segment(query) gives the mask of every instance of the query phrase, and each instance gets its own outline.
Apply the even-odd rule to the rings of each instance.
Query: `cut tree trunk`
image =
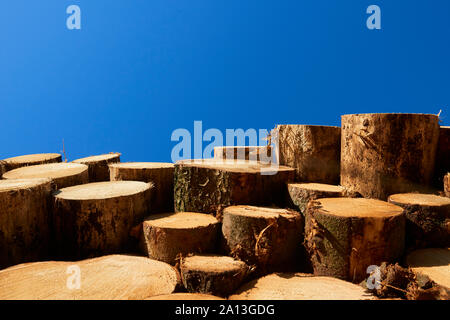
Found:
[[[450,199],[430,194],[405,193],[392,195],[388,198],[388,201],[405,209],[406,219],[406,246],[415,248],[438,247],[446,247],[450,246]]]
[[[110,179],[109,167],[108,166],[109,164],[116,163],[120,162],[120,158],[121,154],[119,153],[111,153],[107,154],[94,156],[78,159],[73,161],[73,163],[83,164],[88,166],[89,176],[89,182],[93,183],[94,182],[98,182],[109,181]]]
[[[285,200],[286,192],[286,182],[292,182],[294,178],[294,169],[288,167],[264,164],[260,162],[239,160],[224,160],[209,159],[205,160],[195,160],[179,161],[175,166],[175,182],[174,189],[175,211],[190,211],[214,214],[220,218],[221,212],[225,206],[242,204],[257,205],[268,205],[277,204],[282,205]]]
[[[181,212],[177,213],[168,213],[152,215],[145,220],[143,224],[143,233],[147,247],[148,257],[172,264],[176,263],[180,256],[185,256],[192,253],[210,253],[216,250],[219,231],[219,221],[212,216],[200,213],[188,212]]]
[[[259,161],[267,163],[271,162],[272,158],[272,146],[221,146],[214,148],[214,159],[221,160],[219,159],[236,160],[244,160]]]
[[[325,184],[315,183],[293,183],[288,185],[288,194],[289,192],[288,203],[289,207],[299,210],[303,214],[305,214],[308,202],[311,200],[315,200],[321,198],[325,198],[342,197],[346,196],[345,188],[341,186]]]
[[[436,152],[439,134],[439,119],[436,115],[414,114],[357,114],[342,116],[341,185],[352,191],[358,192],[365,197],[386,200],[390,194],[420,191],[425,192],[429,187],[433,177]]]
[[[303,240],[303,218],[301,214],[293,210],[247,206],[231,206],[224,209],[223,213],[222,232],[224,240],[223,247],[228,254],[245,262],[253,269],[253,276],[265,274],[277,271],[291,271],[298,267],[300,260],[301,244]]]
[[[330,277],[318,277],[307,274],[295,273],[282,273],[280,274],[271,274],[248,283],[241,287],[236,294],[229,297],[229,300],[366,300],[375,299],[372,295],[367,293],[361,286],[338,279]]]
[[[162,295],[154,296],[144,300],[185,300],[189,301],[196,300],[226,300],[223,298],[217,297],[212,295],[195,293],[172,293],[174,294]]]
[[[7,172],[6,171],[6,167],[4,161],[0,160],[0,179],[2,179],[3,173]]]
[[[131,246],[129,235],[133,227],[143,220],[148,213],[148,205],[151,194],[151,184],[132,181],[118,181],[114,182],[105,182],[93,183],[61,189],[54,194],[54,221],[56,236],[57,254],[63,258],[74,259],[97,256],[112,253],[128,252]]]
[[[182,259],[180,268],[183,284],[188,292],[210,294],[225,297],[234,292],[241,285],[247,274],[248,268],[244,262],[236,260],[231,257],[226,256],[208,255],[193,255]]]
[[[445,175],[444,180],[444,192],[445,196],[450,197],[450,173],[449,173]]]
[[[440,189],[442,185],[442,181],[444,177],[450,170],[450,126],[441,126],[440,131],[436,155],[435,178],[435,183],[436,187]]]
[[[154,186],[151,203],[152,203],[151,212],[154,213],[173,212],[174,210],[173,192],[174,178],[174,166],[172,163],[142,162],[138,162],[134,163],[124,163],[112,164],[109,166],[110,174],[110,181],[116,181],[127,180],[148,182],[152,182]]]
[[[22,264],[0,271],[0,300],[142,300],[152,296],[173,293],[179,281],[179,275],[175,269],[168,264],[142,257],[123,255],[111,255],[92,259],[73,262],[59,262],[53,261]]]
[[[88,168],[86,165],[71,163],[54,163],[48,164],[22,167],[11,171],[6,172],[3,176],[4,179],[22,179],[45,178],[51,179],[55,185],[55,188],[59,189],[82,184],[88,183],[89,178],[88,173]]]
[[[53,163],[58,163],[62,161],[62,157],[61,154],[53,153],[46,153],[42,154],[33,154],[14,157],[2,160],[5,162],[6,171],[10,171],[22,167]]]
[[[278,125],[276,129],[278,142],[279,162],[282,165],[286,165],[296,169],[296,181],[307,182],[313,182],[329,184],[339,184],[340,162],[340,148],[341,130],[339,127],[327,126],[303,125]]]
[[[384,261],[393,262],[400,258],[404,251],[405,239],[405,216],[401,207],[380,200],[359,198],[325,198],[312,201],[309,203],[306,213],[305,244],[306,248],[309,253],[315,275],[331,276],[355,282],[359,282],[367,277],[366,268],[371,265],[379,265]]]
[[[20,263],[40,260],[48,258],[49,252],[50,226],[50,206],[52,188],[50,179],[30,179],[24,180],[20,179],[18,180],[0,180],[0,269]]]

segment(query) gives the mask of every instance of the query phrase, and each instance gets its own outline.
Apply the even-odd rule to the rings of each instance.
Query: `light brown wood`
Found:
[[[303,240],[303,218],[300,213],[292,210],[286,209],[246,206],[241,205],[239,206],[231,206],[224,209],[222,225],[223,245],[226,252],[231,255],[247,263],[252,269],[255,275],[265,274],[270,272],[291,270],[296,268],[299,261],[301,244]]]
[[[289,205],[304,214],[306,210],[307,205],[309,201],[321,198],[342,197],[346,195],[345,189],[341,186],[325,184],[315,183],[291,183],[287,185],[289,194],[288,201]]]
[[[91,156],[75,160],[72,162],[75,163],[84,164],[88,166],[89,174],[89,182],[96,182],[109,181],[110,179],[109,167],[108,166],[109,164],[116,163],[120,162],[120,158],[121,154],[119,153],[110,153],[101,155]]]
[[[129,233],[133,227],[142,221],[148,213],[148,205],[151,194],[152,185],[148,183],[132,181],[117,181],[113,182],[103,182],[93,183],[61,189],[54,194],[54,222],[58,255],[67,259],[82,258],[97,256],[112,253],[128,252],[131,248]]]
[[[50,230],[50,206],[52,188],[50,179],[20,179],[16,180],[0,180],[0,269],[16,264],[31,261],[35,261],[48,258],[49,252]]]
[[[3,176],[4,179],[22,179],[45,178],[51,179],[55,185],[55,187],[59,189],[76,185],[88,183],[88,168],[86,165],[71,163],[52,163],[50,164],[46,164],[23,167],[6,172]]]
[[[194,255],[183,258],[181,262],[181,275],[184,286],[188,292],[210,294],[225,297],[234,292],[242,283],[248,272],[248,266],[243,262],[227,256],[209,255]]]
[[[152,182],[154,185],[154,191],[152,195],[150,210],[153,213],[171,212],[174,211],[173,189],[174,179],[174,165],[171,163],[149,162],[131,162],[127,163],[109,164],[110,181],[123,181],[130,180],[135,181]]]
[[[19,156],[8,158],[3,160],[5,165],[5,171],[10,171],[21,167],[52,163],[57,163],[62,161],[62,157],[61,154],[55,153],[43,153],[41,154],[32,154]]]
[[[286,182],[292,182],[294,178],[294,169],[284,166],[273,166],[255,161],[206,159],[204,160],[190,160],[180,161],[175,164],[175,180],[174,189],[175,211],[189,211],[209,213],[214,214],[220,218],[221,212],[225,206],[244,204],[255,205],[284,205],[286,193]]]
[[[123,255],[111,255],[92,259],[73,262],[50,261],[22,264],[0,271],[0,300],[142,300],[156,295],[169,294],[174,292],[180,277],[174,268],[164,263],[143,257]],[[76,274],[79,269],[80,286],[77,290]]]
[[[226,299],[215,296],[206,294],[192,293],[175,293],[167,295],[162,295],[154,296],[144,300],[186,300],[190,301],[197,300],[224,300]]]
[[[413,271],[417,273],[421,273],[429,277],[434,282],[450,291],[450,248],[429,248],[427,249],[421,249],[414,251],[407,256],[406,261],[407,265],[412,268]]]
[[[416,248],[435,247],[445,247],[450,246],[450,199],[446,197],[442,197],[430,194],[408,193],[396,194],[389,196],[388,201],[405,209],[406,218],[406,240],[407,246]]]
[[[219,225],[219,221],[211,215],[201,213],[189,212],[181,212],[177,213],[165,213],[153,215],[145,219],[143,223],[143,232],[147,248],[148,257],[172,264],[175,264],[180,256],[185,256],[191,253],[210,253],[215,251],[217,245]]]
[[[399,193],[422,191],[427,191],[432,181],[435,163],[435,158],[439,134],[439,119],[437,115],[417,114],[364,114],[342,115],[341,167],[341,184],[349,190],[358,192],[365,197],[386,200],[389,195]]]
[[[272,146],[221,146],[214,148],[214,159],[221,160],[219,159],[236,160],[248,160],[265,162],[267,163],[272,161]]]
[[[278,125],[275,131],[278,139],[279,163],[296,169],[296,181],[307,182],[314,182],[330,184],[339,184],[340,156],[340,146],[341,130],[339,127],[327,126],[305,125]]]
[[[229,297],[229,300],[371,300],[375,298],[372,295],[366,292],[361,286],[338,279],[330,277],[314,277],[308,274],[294,273],[282,273],[280,274],[271,274],[248,283],[239,289],[237,293]]]
[[[366,268],[371,265],[380,265],[381,261],[394,262],[403,254],[405,237],[405,216],[401,207],[380,200],[359,198],[324,198],[309,202],[306,212],[305,246],[309,254],[315,275],[331,276],[355,282],[359,282],[367,277]]]

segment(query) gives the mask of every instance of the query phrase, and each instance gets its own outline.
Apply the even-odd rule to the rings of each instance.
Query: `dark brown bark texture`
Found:
[[[450,172],[450,127],[441,126],[439,132],[439,137],[436,155],[435,177],[434,180],[435,185],[440,191],[442,187],[442,182],[446,174]]]

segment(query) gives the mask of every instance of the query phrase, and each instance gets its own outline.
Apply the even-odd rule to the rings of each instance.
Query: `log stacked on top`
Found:
[[[403,253],[405,244],[405,216],[401,207],[380,200],[359,198],[325,198],[309,202],[306,214],[305,242],[314,270],[315,275],[331,276],[355,282],[359,282],[367,277],[366,268],[371,265],[379,265],[383,261],[392,262],[400,258]]]
[[[99,155],[95,156],[91,156],[79,159],[73,161],[73,163],[83,164],[88,166],[89,176],[89,182],[93,183],[94,182],[98,182],[109,181],[110,179],[109,169],[108,165],[114,163],[120,162],[120,158],[121,154],[119,153],[110,153],[108,154]]]
[[[435,158],[439,134],[439,119],[437,115],[417,114],[355,114],[342,116],[341,170],[341,185],[366,197],[386,200],[390,194],[420,191],[430,185],[434,172]]]
[[[406,244],[411,247],[419,248],[434,247],[446,247],[450,246],[450,199],[430,194],[405,193],[403,194],[396,194],[389,196],[388,201],[405,209],[406,218]]]
[[[450,173],[447,173],[444,178],[444,193],[446,197],[450,197]]]
[[[189,212],[180,212],[178,213],[166,213],[153,215],[147,218],[143,223],[143,232],[147,248],[148,256],[151,258],[173,264],[177,263],[177,259],[192,253],[211,253],[215,251],[217,245],[219,226],[219,221],[211,215],[201,213]]]
[[[151,213],[157,213],[170,212],[174,211],[173,201],[174,165],[171,163],[149,162],[132,162],[128,163],[109,164],[110,181],[125,181],[129,180],[136,181],[151,182],[154,186],[154,190],[151,201]]]
[[[152,185],[148,183],[132,181],[117,181],[115,182],[99,182],[64,188],[54,193],[54,217],[53,217],[58,255],[69,259],[91,257],[105,254],[127,252],[131,246],[129,236],[132,228],[143,220],[149,210],[148,205],[151,194]]]
[[[283,209],[247,206],[239,205],[241,206],[230,206],[224,209],[222,225],[223,243],[224,248],[227,253],[247,263],[253,270],[254,275],[259,275],[277,271],[289,271],[298,267],[300,255],[300,247],[303,240],[303,228],[304,224],[302,215],[295,211],[287,209]]]
[[[276,132],[278,137],[279,164],[296,168],[296,181],[307,182],[313,182],[329,184],[339,184],[340,160],[340,147],[341,131],[340,127],[326,126],[302,125],[277,125]]]
[[[234,160],[246,160],[266,162],[270,162],[272,159],[272,146],[221,146],[214,148],[214,159],[221,160],[221,159]]]
[[[5,165],[5,171],[10,171],[21,167],[28,166],[32,166],[36,165],[54,163],[58,163],[62,161],[62,157],[61,154],[55,153],[45,153],[41,154],[35,154],[25,155],[8,158],[3,160]]]
[[[50,220],[51,180],[47,179],[19,179],[17,180],[0,180],[0,269],[15,264],[42,259],[47,259],[49,254],[50,226]]]
[[[450,126],[440,126],[439,137],[436,155],[435,178],[436,187],[441,188],[441,184],[444,176],[450,171]]]
[[[331,185],[327,184],[313,183],[291,183],[287,185],[288,189],[289,196],[288,201],[289,205],[298,209],[302,214],[305,214],[307,206],[310,200],[315,200],[320,198],[324,198],[343,197],[346,195],[345,189],[341,186]]]
[[[174,191],[175,211],[189,211],[219,214],[224,207],[237,204],[263,205],[280,204],[284,202],[287,182],[292,182],[294,178],[294,169],[283,166],[273,166],[254,161],[205,159],[207,160],[190,160],[180,161],[175,164],[175,178]]]
[[[88,183],[89,178],[88,173],[88,168],[86,165],[71,163],[53,163],[49,164],[46,164],[23,167],[6,172],[3,176],[4,179],[25,179],[44,178],[48,178],[52,180],[56,188],[63,188]]]
[[[173,267],[164,263],[143,257],[124,255],[112,255],[80,261],[72,262],[51,261],[22,264],[0,271],[0,300],[142,300],[156,295],[171,294],[179,282],[179,275]],[[79,276],[79,283],[76,277]]]

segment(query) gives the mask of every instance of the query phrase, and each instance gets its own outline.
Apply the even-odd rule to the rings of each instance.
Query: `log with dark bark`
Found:
[[[405,193],[403,194],[396,194],[389,196],[388,201],[405,209],[406,219],[406,246],[415,248],[438,247],[446,247],[450,246],[450,199],[446,197],[442,197],[430,194]]]
[[[17,180],[0,180],[0,269],[16,264],[26,262],[47,259],[49,255],[50,227],[50,206],[52,188],[50,179],[19,179]]]
[[[228,254],[237,258],[247,263],[252,269],[252,276],[256,276],[272,272],[297,270],[301,266],[301,246],[303,239],[303,218],[301,214],[293,210],[285,209],[245,206],[228,206],[223,212],[222,232],[223,236],[223,247]]]
[[[193,293],[202,293],[225,297],[234,292],[241,285],[247,274],[248,268],[245,263],[227,256],[207,255],[193,255],[182,259],[180,268],[182,281],[187,291]]]
[[[380,200],[359,198],[326,198],[310,201],[306,213],[305,245],[309,253],[315,275],[331,276],[355,282],[359,282],[367,277],[366,268],[371,265],[379,265],[382,261],[394,262],[403,255],[405,236],[405,216],[401,207]]]
[[[216,250],[219,231],[219,223],[217,219],[210,215],[201,213],[187,212],[181,212],[177,213],[167,213],[152,215],[145,220],[143,224],[143,232],[147,249],[148,257],[172,264],[176,263],[178,258],[193,253],[212,253]]]
[[[341,185],[352,191],[358,192],[365,197],[386,200],[390,194],[420,191],[426,191],[429,187],[433,177],[436,152],[439,134],[439,119],[436,115],[416,114],[355,114],[342,116],[341,169]]]
[[[79,159],[73,161],[73,163],[77,163],[87,165],[89,169],[88,168],[89,174],[89,182],[93,183],[94,182],[98,182],[109,181],[110,179],[109,169],[108,165],[114,163],[120,162],[120,158],[121,154],[119,153],[110,153],[108,154],[99,155],[95,156],[91,156]]]
[[[152,185],[144,182],[126,181],[117,181],[115,182],[103,182],[93,183],[61,189],[54,194],[54,215],[53,219],[55,227],[57,251],[58,256],[68,259],[74,259],[97,256],[107,254],[129,252],[131,245],[129,235],[132,228],[143,220],[149,210],[148,205],[151,194]]]
[[[278,146],[279,158],[279,164],[296,168],[296,181],[305,182],[313,182],[329,184],[339,184],[340,158],[340,148],[341,130],[339,127],[327,126],[303,125],[278,125],[275,130],[277,136],[275,142]]]
[[[10,171],[21,167],[28,166],[38,165],[42,164],[57,163],[62,161],[62,157],[61,154],[53,153],[44,153],[42,154],[35,154],[25,155],[9,158],[3,160],[5,165],[5,171]]]
[[[241,160],[248,160],[266,162],[270,162],[272,159],[272,146],[221,146],[214,148],[214,159]]]
[[[308,204],[310,200],[315,200],[321,198],[343,197],[346,196],[345,188],[341,186],[325,184],[315,183],[293,183],[287,185],[289,197],[288,198],[288,205],[292,208],[299,210],[304,215]]]
[[[240,204],[261,205],[283,204],[286,196],[286,183],[294,180],[294,169],[288,167],[264,164],[260,162],[239,160],[223,160],[207,159],[205,160],[188,160],[177,162],[175,166],[175,180],[174,191],[175,211],[190,211],[214,214],[220,218],[222,209],[227,206]]]
[[[444,177],[450,170],[450,126],[440,126],[438,145],[436,154],[436,158],[435,173],[434,178],[435,185],[439,190],[442,186],[442,181]]]
[[[173,190],[174,178],[174,165],[171,163],[147,162],[130,162],[128,163],[123,163],[111,164],[109,167],[111,181],[124,181],[128,180],[135,181],[151,182],[154,186],[151,203],[151,213],[174,212]]]
[[[57,189],[88,183],[89,178],[88,173],[88,168],[86,165],[71,163],[52,163],[50,164],[46,164],[31,166],[26,166],[6,172],[3,176],[4,179],[23,179],[46,178],[51,179]]]

